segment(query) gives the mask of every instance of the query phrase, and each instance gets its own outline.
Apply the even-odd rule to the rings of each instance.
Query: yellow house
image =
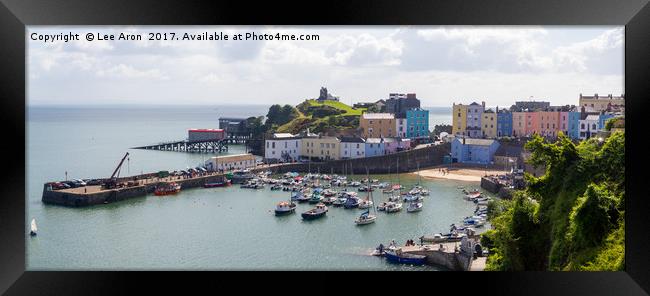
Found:
[[[317,158],[323,160],[336,160],[340,159],[340,139],[335,137],[323,136],[317,137],[302,138],[301,157],[308,158]]]
[[[496,138],[497,136],[497,113],[496,113],[490,109],[488,110],[487,110],[483,113],[483,117],[481,121],[481,129],[483,137],[490,138]]]
[[[388,113],[363,113],[360,118],[359,125],[362,133],[362,137],[366,138],[397,137],[396,124],[395,118],[394,114]]]
[[[464,135],[467,127],[467,105],[458,104],[458,105],[454,103],[452,110],[452,135]]]

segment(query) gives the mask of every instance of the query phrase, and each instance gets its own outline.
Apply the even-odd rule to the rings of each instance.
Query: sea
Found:
[[[355,225],[354,220],[363,211],[356,209],[330,208],[325,218],[304,222],[299,215],[314,205],[299,204],[296,213],[288,216],[276,217],[273,212],[275,204],[289,198],[289,193],[281,191],[242,189],[238,187],[185,189],[177,195],[160,197],[151,195],[114,203],[81,208],[72,208],[41,203],[43,183],[56,180],[109,177],[127,151],[129,156],[120,170],[120,177],[162,170],[178,170],[196,166],[215,154],[141,150],[130,148],[160,142],[185,139],[189,128],[218,128],[218,117],[244,117],[265,115],[269,106],[255,105],[229,105],[222,106],[27,106],[27,151],[26,170],[27,186],[25,232],[27,270],[441,270],[433,266],[396,265],[369,255],[380,243],[387,245],[392,239],[402,246],[408,238],[417,241],[420,236],[449,231],[449,226],[472,214],[476,205],[463,199],[458,186],[479,187],[479,183],[444,180],[424,180],[413,174],[400,174],[400,180],[407,188],[419,182],[430,189],[431,195],[425,198],[423,211],[415,213],[401,212],[390,215],[379,211],[376,223],[362,226]],[[451,122],[451,108],[430,108],[431,126]],[[37,219],[38,236],[29,236],[29,221]],[[227,154],[246,153],[244,146],[231,145]],[[396,182],[398,175],[370,176],[388,182]],[[387,197],[376,191],[372,197],[377,204]],[[349,176],[358,179],[366,176]]]

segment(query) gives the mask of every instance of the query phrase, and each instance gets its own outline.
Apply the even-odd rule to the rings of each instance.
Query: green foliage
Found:
[[[621,270],[624,265],[624,224],[624,148],[625,138],[623,132],[614,132],[603,144],[594,138],[576,145],[560,132],[557,141],[550,143],[535,135],[524,147],[532,152],[529,161],[533,166],[543,165],[546,170],[544,175],[537,177],[526,174],[528,185],[525,191],[518,191],[511,202],[488,203],[488,215],[494,228],[483,236],[492,255],[488,258],[487,270]]]
[[[277,126],[283,125],[292,120],[300,116],[298,110],[290,105],[286,105],[282,106],[275,104],[270,107],[266,117],[267,117],[266,122],[267,126],[279,125]]]

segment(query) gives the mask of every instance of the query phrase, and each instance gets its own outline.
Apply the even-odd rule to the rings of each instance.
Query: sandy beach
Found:
[[[423,178],[436,179],[445,179],[463,181],[476,182],[480,182],[482,177],[486,175],[498,175],[506,173],[502,170],[498,170],[481,168],[461,167],[448,168],[444,167],[435,167],[437,168],[426,169],[419,172]],[[448,172],[444,173],[440,171],[441,168]],[[417,175],[417,171],[411,174]]]

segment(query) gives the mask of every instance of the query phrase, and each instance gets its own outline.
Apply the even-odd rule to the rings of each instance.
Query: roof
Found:
[[[219,161],[232,161],[239,160],[254,159],[255,157],[254,155],[249,153],[250,154],[243,154],[227,155],[211,157],[211,159],[213,159]]]
[[[294,138],[295,136],[289,133],[274,133],[273,136],[274,139],[289,138]]]
[[[380,138],[367,138],[365,142],[368,143],[382,143],[382,139]]]
[[[221,129],[190,129],[187,131],[192,132],[222,132],[225,130]]]
[[[352,143],[365,143],[365,141],[363,138],[359,137],[342,137],[340,138],[341,142]]]
[[[484,146],[488,146],[492,145],[495,141],[496,140],[490,139],[483,139],[469,138],[465,138],[465,145],[471,145]],[[458,138],[457,136],[456,140],[461,141],[459,142],[463,143],[463,138]]]
[[[495,153],[495,156],[510,156],[514,157],[520,155],[523,149],[523,147],[519,145],[505,144],[501,144]]]
[[[589,115],[584,119],[587,120],[593,121],[597,121],[601,118],[600,117],[599,115]]]
[[[478,106],[479,104],[475,102],[474,102],[469,105],[471,106]]]
[[[394,114],[390,113],[363,113],[362,116],[362,118],[367,119],[393,119],[395,118]]]

